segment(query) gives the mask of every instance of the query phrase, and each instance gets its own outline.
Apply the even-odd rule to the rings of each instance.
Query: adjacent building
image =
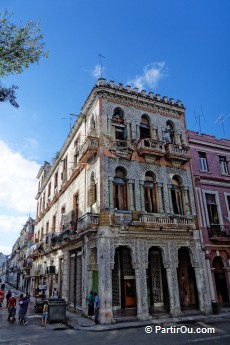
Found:
[[[229,304],[230,298],[230,164],[230,140],[222,139],[218,139],[213,136],[188,131],[188,137],[190,149],[195,191],[197,203],[197,209],[199,213],[200,231],[201,240],[204,246],[210,287],[212,300],[217,300],[221,305]]]
[[[35,232],[35,247],[33,252],[35,288],[40,284],[47,285],[49,295],[55,286],[73,309],[78,308],[87,313],[87,295],[91,289],[98,292],[100,299],[100,323],[110,323],[122,315],[134,314],[139,319],[148,319],[150,314],[169,312],[173,317],[194,309],[208,314],[211,304],[208,278],[205,267],[205,258],[198,227],[190,166],[189,144],[186,137],[185,118],[185,109],[182,103],[173,99],[150,93],[112,82],[107,83],[102,77],[91,91],[61,150],[57,153],[53,165],[45,161],[38,174],[37,210]]]

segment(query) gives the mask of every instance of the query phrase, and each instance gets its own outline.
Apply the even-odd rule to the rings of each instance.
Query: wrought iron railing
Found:
[[[230,239],[230,225],[223,225],[217,224],[213,224],[209,226],[208,229],[209,238],[222,237],[229,237]]]

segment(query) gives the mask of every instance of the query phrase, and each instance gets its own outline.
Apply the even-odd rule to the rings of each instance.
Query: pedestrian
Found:
[[[88,317],[89,317],[93,316],[94,312],[94,300],[93,291],[90,291],[90,292],[87,298],[88,310]]]
[[[21,311],[22,315],[21,320],[23,325],[27,325],[28,323],[27,316],[26,318],[26,313],[28,308],[28,304],[29,302],[25,296],[22,301],[22,309]]]
[[[41,326],[42,326],[46,327],[48,315],[48,305],[47,301],[45,301],[43,307],[42,322]]]
[[[8,308],[8,307],[9,300],[11,296],[11,292],[9,289],[8,292],[6,295],[6,308]]]
[[[53,298],[57,299],[58,297],[58,292],[56,288],[53,289],[52,298]]]
[[[28,307],[30,300],[30,298],[28,293],[27,291],[25,298],[25,300],[29,301],[27,302],[29,303],[25,304],[24,308],[25,316],[27,313]]]
[[[10,315],[11,313],[13,317],[14,318],[15,318],[16,310],[16,300],[15,295],[13,292],[12,295],[9,300],[8,305],[8,312],[9,310],[8,317],[8,321],[10,321]],[[12,313],[11,312],[12,310]]]
[[[4,291],[2,288],[0,291],[0,307],[2,307],[2,305],[4,298]]]
[[[19,310],[18,314],[19,324],[21,325],[23,322],[23,295],[22,293],[19,297]]]
[[[99,311],[99,306],[100,302],[99,297],[96,291],[94,294],[94,311],[95,321],[95,325],[99,324],[98,323]]]

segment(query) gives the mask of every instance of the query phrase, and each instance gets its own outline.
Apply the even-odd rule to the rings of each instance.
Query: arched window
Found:
[[[152,213],[156,213],[157,211],[156,193],[155,182],[155,175],[151,172],[147,172],[145,176],[144,188],[145,204],[145,211]]]
[[[141,119],[140,128],[140,139],[151,138],[150,125],[148,117],[145,115],[143,115]]]
[[[164,135],[164,140],[165,138],[166,143],[172,143],[172,145],[175,141],[174,136],[174,126],[173,122],[169,121],[166,122],[166,127]]]
[[[175,175],[172,179],[172,187],[171,191],[172,205],[173,213],[182,215],[184,214],[183,203],[182,183],[182,181],[180,177]]]
[[[112,120],[112,124],[114,127],[114,135],[115,139],[118,143],[119,146],[123,146],[121,142],[127,139],[127,130],[124,121],[124,113],[122,109],[117,107],[117,108],[114,109]]]
[[[114,208],[115,208],[119,210],[126,210],[128,209],[127,202],[127,190],[126,177],[126,173],[125,169],[118,167],[115,172],[116,173],[114,179],[114,194],[113,192],[114,198]]]
[[[96,126],[94,115],[91,116],[90,125],[90,132],[93,134],[95,132]]]

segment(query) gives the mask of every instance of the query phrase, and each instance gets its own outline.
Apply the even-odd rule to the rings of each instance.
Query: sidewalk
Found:
[[[188,324],[192,324],[198,322],[203,322],[207,323],[217,321],[223,319],[230,319],[230,308],[226,308],[217,315],[212,314],[207,316],[201,314],[197,315],[189,316],[183,316],[176,318],[169,317],[161,318],[154,318],[154,315],[150,320],[144,321],[124,321],[106,325],[100,325],[102,324],[95,325],[93,319],[85,317],[80,314],[80,311],[75,313],[74,312],[66,311],[67,323],[54,323],[46,325],[49,329],[51,327],[57,329],[61,327],[66,329],[71,328],[78,330],[85,331],[98,332],[115,330],[122,329],[144,327],[148,325],[171,325]],[[34,314],[35,297],[31,297],[28,312],[28,318],[41,318],[41,314]],[[21,292],[13,288],[9,287],[15,294],[19,296]],[[8,285],[6,289],[8,289]]]

